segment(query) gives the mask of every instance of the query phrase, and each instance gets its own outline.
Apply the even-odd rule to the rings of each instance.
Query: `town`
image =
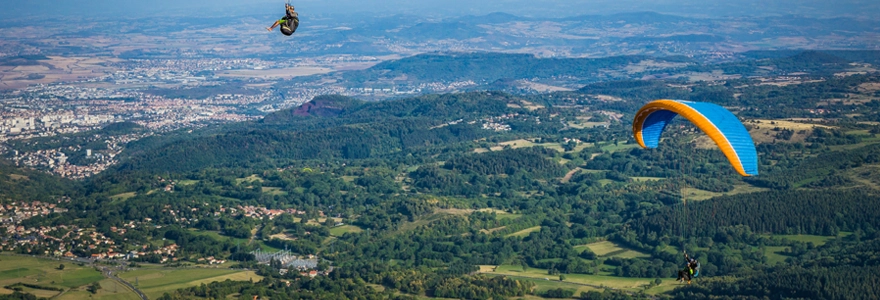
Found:
[[[176,255],[180,248],[176,243],[163,240],[159,243],[133,244],[127,241],[126,234],[131,231],[138,231],[145,228],[160,229],[162,225],[156,225],[150,217],[140,221],[129,221],[119,226],[110,227],[106,235],[96,228],[83,228],[76,225],[65,225],[30,227],[24,222],[31,218],[67,212],[69,210],[60,207],[58,203],[14,201],[0,206],[0,224],[4,229],[0,234],[0,251],[60,258],[94,261],[99,260],[126,260],[164,264],[185,262],[208,265],[222,265],[228,261],[211,255],[202,257],[189,255],[182,257]],[[266,252],[258,251],[253,253],[259,263],[269,264],[274,259],[293,269],[307,273],[317,267],[318,258],[313,254],[304,254],[301,258],[287,251],[277,252]],[[251,206],[238,206],[234,208],[226,208],[221,206],[214,212],[205,211],[203,217],[232,216],[243,216],[256,219],[270,219],[283,214],[303,215],[305,212],[294,209],[277,210]],[[184,226],[191,223],[180,211],[167,207],[162,212],[173,217]],[[198,212],[198,208],[193,208],[190,212]],[[58,199],[62,202],[70,199]]]

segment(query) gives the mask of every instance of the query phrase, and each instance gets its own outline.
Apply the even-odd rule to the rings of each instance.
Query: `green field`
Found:
[[[245,281],[252,280],[256,282],[263,278],[252,271],[247,271],[224,269],[198,268],[184,269],[145,268],[137,270],[123,273],[118,276],[123,279],[133,284],[146,294],[149,298],[154,299],[159,297],[166,293],[182,288],[197,286],[203,283],[207,284],[216,281],[223,281],[227,279],[235,281]]]
[[[70,261],[61,261],[22,256],[0,255],[0,286],[5,286],[17,283],[25,283],[58,288],[71,289],[77,288],[104,279],[103,275],[92,267],[86,266],[81,267]],[[42,290],[28,289],[28,291],[41,297],[55,296],[58,292]],[[5,294],[12,293],[12,291],[4,288],[0,288],[0,293]],[[60,264],[66,265],[63,271],[57,269]]]
[[[520,139],[498,143],[497,147],[496,145],[489,150],[495,151],[502,150],[504,146],[509,146],[514,149],[520,148],[535,147],[542,147],[555,150],[559,152],[565,152],[563,147],[561,143],[536,143],[532,141],[525,139]],[[586,143],[582,143],[575,147],[572,152],[579,152],[587,147],[592,146],[592,144]]]
[[[282,191],[282,188],[276,187],[262,187],[262,193],[270,195],[285,195],[289,194],[285,191]]]
[[[177,184],[181,186],[185,186],[194,185],[198,183],[200,181],[196,180],[180,180]]]
[[[527,236],[532,232],[539,231],[541,228],[541,226],[534,226],[517,232],[506,235],[505,237],[518,237],[523,238]]]
[[[650,257],[650,255],[639,251],[627,248],[610,241],[603,241],[584,245],[574,246],[573,248],[578,252],[582,251],[586,248],[588,248],[598,256],[603,257],[635,258],[640,257]]]
[[[111,196],[110,197],[111,201],[123,201],[136,196],[137,195],[136,192],[126,192],[128,193],[123,193]]]
[[[599,179],[597,182],[603,186],[610,184],[615,183],[615,181],[610,179]]]
[[[99,281],[101,287],[96,294],[92,294],[83,288],[66,292],[56,299],[63,300],[94,299],[111,300],[137,300],[141,298],[126,286],[113,279],[106,279]]]
[[[767,263],[770,265],[774,265],[778,263],[784,263],[786,258],[788,258],[788,256],[779,253],[784,253],[785,249],[789,247],[783,246],[767,246],[764,255],[768,258]]]
[[[605,287],[630,291],[637,291],[641,290],[654,280],[653,278],[631,278],[597,275],[575,274],[565,274],[566,280],[563,282],[559,282],[559,275],[548,275],[548,271],[544,269],[530,268],[524,271],[521,266],[501,265],[496,267],[494,271],[483,272],[488,275],[503,275],[530,278],[539,281],[545,281],[544,285],[538,287],[546,289],[560,287],[574,289],[580,289],[577,284],[584,284],[596,287]],[[664,292],[675,288],[680,285],[671,278],[663,278],[661,284],[646,291],[652,294]],[[482,266],[480,270],[486,270],[493,266]],[[560,285],[549,285],[553,281]],[[591,287],[584,287],[587,291]],[[563,284],[568,284],[568,286],[563,286]]]
[[[597,291],[603,291],[603,290],[595,287],[582,285],[570,282],[558,281],[559,277],[555,276],[547,277],[547,279],[537,279],[525,277],[511,276],[511,278],[534,283],[536,287],[532,290],[537,294],[540,294],[548,290],[553,289],[562,288],[560,289],[574,290],[575,297],[579,296],[582,292]],[[536,297],[536,299],[545,299],[540,297]]]
[[[745,184],[740,185],[736,185],[732,191],[719,193],[693,188],[686,188],[686,194],[687,200],[698,201],[707,200],[716,197],[726,195],[734,195],[738,194],[760,192],[764,191],[768,191],[770,189],[757,187]]]
[[[236,183],[239,184],[243,183],[244,182],[255,182],[253,181],[263,182],[263,179],[259,176],[255,174],[254,174],[244,178],[236,178]]]
[[[880,142],[880,136],[875,137],[867,137],[863,138],[861,142],[856,144],[832,145],[828,146],[829,149],[833,151],[851,150],[860,148],[868,146]]]
[[[773,235],[776,237],[807,243],[811,242],[817,246],[823,245],[830,240],[836,237],[828,236],[806,235]]]
[[[496,219],[500,220],[507,219],[517,219],[523,216],[521,214],[501,213],[497,213],[496,215]]]
[[[347,233],[352,232],[350,233],[355,233],[363,231],[363,229],[357,226],[351,225],[341,225],[343,226],[338,226],[330,229],[330,234],[333,236],[341,236]]]
[[[571,121],[567,123],[569,127],[575,128],[577,129],[592,128],[600,126],[606,127],[610,125],[609,122],[599,122],[579,121]]]
[[[830,240],[834,239],[838,237],[844,237],[853,234],[850,232],[840,232],[837,237],[831,236],[807,235],[764,235],[769,236],[807,243],[811,242],[817,246],[822,246]]]
[[[629,144],[619,143],[616,147],[613,143],[609,143],[611,144],[600,146],[603,151],[613,152],[631,149],[640,147],[636,144]]]
[[[60,292],[50,290],[38,289],[22,286],[18,286],[19,292],[24,293],[31,294],[37,297],[42,298],[51,298],[56,296],[60,294]],[[13,291],[5,288],[0,289],[0,294],[8,294],[13,293]]]

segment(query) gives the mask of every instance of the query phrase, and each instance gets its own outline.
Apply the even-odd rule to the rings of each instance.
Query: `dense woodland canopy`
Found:
[[[878,97],[864,85],[880,80],[875,73],[828,77],[855,62],[878,61],[878,53],[833,52],[779,53],[747,53],[756,59],[720,65],[687,67],[680,71],[723,70],[803,70],[807,81],[786,85],[769,85],[747,77],[719,82],[692,82],[679,79],[595,82],[577,91],[521,96],[498,92],[470,92],[371,102],[340,96],[321,96],[301,107],[271,113],[262,120],[157,134],[126,145],[119,166],[84,181],[68,181],[0,162],[0,202],[28,199],[55,202],[69,211],[30,218],[20,224],[27,227],[71,225],[97,230],[130,250],[177,244],[184,262],[210,256],[235,260],[238,267],[253,268],[267,278],[258,282],[225,281],[177,290],[161,299],[241,298],[350,299],[413,299],[423,297],[482,299],[516,298],[528,295],[550,298],[607,299],[675,298],[680,299],[785,299],[790,298],[857,299],[877,298],[880,235],[880,153]],[[671,123],[658,149],[643,150],[633,143],[630,119],[642,104],[659,97],[711,102],[727,106],[743,120],[758,143],[761,175],[751,178],[738,177],[720,151],[701,142],[702,134],[681,120]],[[287,249],[300,254],[316,254],[323,259],[318,269],[334,271],[311,279],[255,263],[251,250]],[[692,285],[659,292],[650,288],[668,284],[682,266],[683,249],[702,261],[702,275]],[[575,293],[580,277],[619,279],[643,278],[650,285]],[[90,133],[12,143],[11,148],[24,150],[94,142]],[[303,212],[262,219],[227,213],[238,205]],[[492,56],[476,53],[469,59],[431,57],[465,69]],[[585,61],[585,68],[608,68],[632,58]],[[120,235],[109,228],[149,219],[152,226],[140,226]],[[513,57],[531,64],[551,63],[549,69],[573,66],[564,62]],[[139,127],[121,123],[103,131],[139,132]],[[512,269],[531,278],[484,270],[486,266]],[[420,70],[424,66],[401,60],[394,69]],[[791,119],[802,125],[796,129],[774,123]],[[592,250],[597,243],[617,247],[609,252]],[[142,263],[158,263],[162,257],[142,256]],[[76,250],[83,257],[105,249]],[[28,245],[20,253],[49,250]],[[848,98],[860,100],[844,103],[830,100]]]

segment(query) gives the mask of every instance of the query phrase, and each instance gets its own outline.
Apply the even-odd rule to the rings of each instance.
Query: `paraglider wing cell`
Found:
[[[721,150],[738,173],[742,176],[751,176],[758,175],[757,156],[753,140],[743,124],[728,110],[718,105],[710,103],[675,100],[656,100],[645,105],[638,112],[633,122],[633,131],[636,141],[642,148],[655,148],[659,145],[660,137],[666,126],[677,114],[688,120],[710,137]]]

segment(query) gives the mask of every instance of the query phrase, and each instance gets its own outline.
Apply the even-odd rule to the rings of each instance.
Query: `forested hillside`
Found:
[[[473,299],[565,298],[570,299],[869,299],[878,297],[880,230],[880,74],[850,63],[878,61],[877,52],[746,53],[754,58],[715,66],[691,62],[642,79],[591,83],[578,90],[540,94],[479,91],[410,97],[377,102],[335,95],[318,96],[302,106],[273,112],[261,120],[158,133],[127,144],[114,168],[84,180],[70,181],[0,162],[0,201],[46,201],[68,210],[36,215],[21,221],[22,234],[8,236],[8,241],[27,241],[2,250],[21,254],[53,253],[62,245],[75,256],[145,252],[124,262],[136,272],[164,268],[217,266],[208,259],[225,259],[220,268],[255,270],[261,278],[241,278],[164,291],[162,299],[265,298],[322,299],[332,297],[371,299],[460,298]],[[631,120],[642,105],[658,97],[716,103],[734,112],[755,140],[760,174],[746,179],[738,175],[716,145],[688,121],[676,117],[667,127],[658,149],[642,149],[633,141]],[[379,68],[389,77],[411,74],[448,79],[489,80],[495,76],[542,74],[532,56],[469,54],[460,56],[426,55],[380,65],[375,70],[348,74],[368,81]],[[644,58],[615,58],[578,65],[578,61],[556,60],[547,73],[586,72],[619,67]],[[286,251],[316,260],[315,275],[283,266],[279,260],[257,261],[260,253]],[[672,280],[683,265],[683,250],[701,262],[701,274],[689,285]],[[60,147],[77,142],[78,135],[57,139],[42,138],[17,143],[14,147]],[[706,70],[739,75],[708,80],[685,78]],[[120,124],[103,130],[144,130],[130,124]],[[483,60],[507,61],[496,69],[484,68]],[[25,229],[41,230],[46,234],[23,234]]]

